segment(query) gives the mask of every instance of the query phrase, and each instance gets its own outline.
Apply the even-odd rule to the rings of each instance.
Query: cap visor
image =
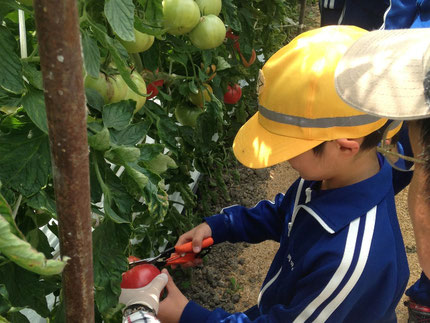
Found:
[[[265,168],[286,161],[299,155],[317,146],[324,141],[298,139],[271,133],[261,126],[258,120],[258,112],[241,127],[236,136],[233,145],[233,150],[236,157],[243,165],[252,168]]]

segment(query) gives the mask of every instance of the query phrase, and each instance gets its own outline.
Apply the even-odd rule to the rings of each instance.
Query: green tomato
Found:
[[[193,0],[164,0],[163,3],[164,26],[167,30],[168,33],[175,35],[181,35],[189,32],[199,23],[200,15],[200,10],[198,4]]]
[[[199,88],[198,93],[191,93],[189,96],[190,101],[195,105],[201,108],[204,106],[204,102],[210,102],[211,100],[211,95],[209,94],[213,93],[213,91],[210,85],[205,83],[204,85],[205,89],[204,88],[202,92]]]
[[[203,113],[203,110],[199,108],[195,108],[184,105],[180,105],[175,108],[175,116],[178,122],[185,126],[195,127],[196,125],[198,116],[202,113]]]
[[[206,15],[212,14],[218,16],[221,10],[222,6],[222,1],[220,0],[196,0],[196,2],[200,8],[200,12],[205,16]]]
[[[108,93],[112,93],[112,83],[107,81],[106,78],[105,74],[101,73],[99,73],[99,77],[95,78],[89,75],[86,76],[85,79],[84,83],[86,88],[90,88],[98,92],[102,97],[105,103],[108,103],[109,100]]]
[[[132,100],[136,101],[136,107],[134,111],[134,113],[135,113],[141,109],[146,101],[146,97],[140,95],[136,93],[130,88],[128,88],[128,90],[125,96],[124,100],[132,99]],[[146,84],[144,80],[140,74],[136,71],[133,71],[132,75],[131,73],[131,78],[137,86],[140,92],[144,94],[147,94]]]
[[[126,49],[128,53],[137,53],[145,51],[149,49],[152,45],[154,41],[154,36],[143,33],[135,29],[134,28],[135,41],[125,41],[121,39],[119,39],[119,40],[125,48]]]
[[[189,33],[189,37],[194,46],[202,50],[215,48],[222,44],[225,38],[226,33],[226,29],[224,24],[222,20],[218,17],[214,15],[208,15],[202,17],[198,25]]]
[[[108,103],[115,103],[124,100],[128,90],[128,86],[123,79],[120,74],[117,74],[107,80],[111,83],[111,91],[108,91],[107,95],[108,97]]]

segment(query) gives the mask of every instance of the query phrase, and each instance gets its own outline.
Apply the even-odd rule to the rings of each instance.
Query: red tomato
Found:
[[[136,266],[125,272],[122,276],[121,288],[130,288],[128,289],[136,288],[140,288],[145,286],[151,282],[156,276],[160,274],[160,270],[155,266],[151,264],[142,264]]]
[[[240,100],[242,93],[241,86],[240,88],[239,84],[235,84],[232,86],[228,85],[227,90],[227,91],[224,95],[224,102],[228,104],[234,104],[238,102]]]
[[[147,89],[147,93],[148,93],[151,95],[146,99],[150,99],[158,95],[159,91],[158,92],[158,87],[160,87],[164,84],[164,80],[157,80],[153,82],[149,84],[148,83]]]

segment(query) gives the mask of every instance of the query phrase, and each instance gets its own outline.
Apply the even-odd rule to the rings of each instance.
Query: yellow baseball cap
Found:
[[[353,26],[327,26],[302,33],[273,55],[264,65],[259,75],[258,86],[259,105],[258,112],[241,127],[236,136],[233,145],[234,154],[241,163],[250,168],[264,168],[290,159],[309,150],[323,142],[341,138],[360,138],[372,133],[383,126],[388,120],[361,112],[349,106],[337,95],[334,80],[335,69],[339,60],[351,45],[369,31]]]

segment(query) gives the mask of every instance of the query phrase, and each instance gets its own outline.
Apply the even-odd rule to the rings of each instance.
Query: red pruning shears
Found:
[[[184,244],[177,246],[172,247],[165,250],[157,256],[149,258],[129,262],[129,266],[133,267],[140,264],[152,264],[160,267],[165,266],[175,265],[188,263],[193,261],[197,257],[202,257],[210,251],[210,247],[214,242],[212,237],[208,237],[202,241],[202,251],[197,254],[193,252],[192,247],[192,242],[188,242]],[[170,255],[170,257],[167,256]]]

